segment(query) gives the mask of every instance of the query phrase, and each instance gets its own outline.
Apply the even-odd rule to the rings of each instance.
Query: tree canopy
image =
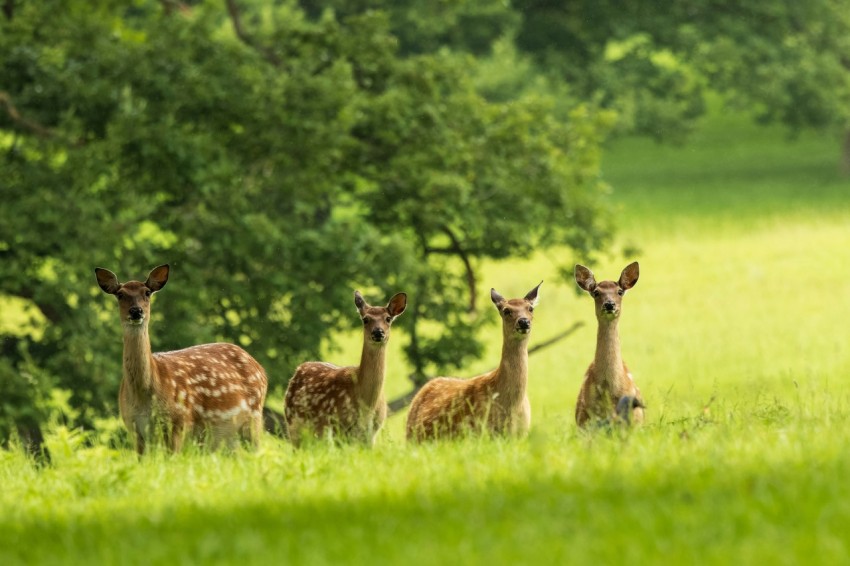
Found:
[[[517,37],[517,45],[578,92],[582,98],[596,97],[603,106],[618,110],[623,128],[663,139],[681,140],[704,110],[706,92],[719,92],[730,106],[751,111],[758,120],[786,124],[792,132],[808,127],[850,132],[850,3],[846,0],[780,1],[736,0],[677,0],[661,3],[642,0],[625,3],[612,0],[565,2],[546,0],[517,0],[514,5],[524,15]]]
[[[408,335],[407,353],[417,374],[459,366],[478,354],[475,286],[480,259],[527,255],[540,247],[567,246],[583,255],[600,246],[607,232],[598,148],[613,116],[590,105],[572,105],[567,121],[554,115],[552,97],[535,93],[501,102],[489,101],[475,89],[476,57],[460,50],[402,49],[386,10],[306,10],[294,2],[227,1],[223,2],[11,2],[0,18],[0,138],[3,204],[0,214],[0,301],[19,300],[35,323],[3,332],[0,390],[4,426],[38,423],[56,401],[55,391],[71,391],[67,403],[80,424],[114,411],[122,354],[114,305],[96,288],[92,268],[107,267],[124,280],[143,278],[152,266],[167,262],[173,267],[172,283],[154,307],[153,347],[165,350],[218,339],[241,343],[267,367],[272,387],[284,384],[298,363],[316,356],[324,338],[355,323],[351,296],[356,287],[376,303],[403,289],[411,298],[411,316],[400,322]]]

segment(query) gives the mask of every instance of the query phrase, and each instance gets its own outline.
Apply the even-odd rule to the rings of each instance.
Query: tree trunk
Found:
[[[841,172],[846,176],[850,176],[850,127],[845,131],[842,149],[841,162],[840,166],[841,168]]]

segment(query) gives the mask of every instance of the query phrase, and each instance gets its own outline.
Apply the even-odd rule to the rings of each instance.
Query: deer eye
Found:
[[[392,323],[393,319],[391,316],[387,316],[386,319],[387,324]]]
[[[510,316],[511,314],[511,313],[510,309],[506,308],[505,308],[503,312],[504,316]]]
[[[124,299],[125,295],[123,292],[119,291],[114,295],[120,300]]]
[[[592,293],[592,296],[595,297],[599,297],[601,294],[598,290],[594,290]]]
[[[530,306],[528,308],[529,312],[534,312],[534,307]]]
[[[364,325],[367,325],[369,323],[369,319],[367,318],[363,318],[362,321]]]
[[[145,295],[146,297],[150,297],[152,293],[149,289],[145,291]]]
[[[623,296],[625,292],[623,289],[619,289],[618,291],[618,295]]]

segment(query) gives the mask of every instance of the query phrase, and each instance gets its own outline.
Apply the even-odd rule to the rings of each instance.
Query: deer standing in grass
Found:
[[[622,358],[618,330],[618,323],[621,312],[622,299],[626,291],[637,283],[639,275],[639,264],[634,261],[623,270],[618,281],[604,281],[597,283],[592,272],[582,265],[575,265],[575,278],[578,285],[593,297],[598,325],[597,342],[594,360],[587,369],[577,402],[576,411],[576,422],[581,427],[593,420],[612,422],[643,422],[644,406],[640,392]]]
[[[168,280],[169,265],[162,265],[153,269],[145,282],[131,281],[122,284],[110,270],[95,268],[98,283],[102,290],[117,297],[123,330],[123,376],[119,393],[119,406],[121,417],[134,439],[137,452],[142,455],[154,431],[163,431],[168,449],[176,452],[181,449],[184,436],[191,433],[199,439],[208,433],[212,449],[224,442],[232,446],[240,434],[257,446],[263,429],[262,412],[267,390],[267,376],[262,366],[243,349],[233,344],[219,343],[199,345],[172,352],[152,353],[149,335],[150,306],[152,294],[162,289]]]
[[[383,393],[386,362],[386,351],[392,323],[406,309],[407,297],[405,293],[396,293],[385,307],[369,306],[359,292],[355,291],[354,302],[363,323],[363,347],[359,366],[341,367],[323,362],[306,362],[298,366],[288,385],[285,397],[285,415],[289,439],[297,448],[306,438],[331,436],[336,439],[358,441],[371,446],[386,418],[388,409]]]
[[[530,404],[527,395],[528,365],[528,346],[532,325],[534,308],[538,302],[539,284],[523,298],[507,300],[491,288],[491,299],[501,316],[503,343],[500,365],[497,369],[470,379],[440,377],[429,381],[413,399],[407,420],[406,435],[408,440],[419,441],[435,439],[441,437],[457,437],[466,432],[487,431],[492,434],[524,436],[530,427]]]

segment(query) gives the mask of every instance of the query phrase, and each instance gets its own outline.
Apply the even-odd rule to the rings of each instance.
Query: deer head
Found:
[[[530,333],[532,325],[534,308],[538,302],[538,290],[543,281],[527,293],[524,298],[507,300],[494,289],[491,289],[491,299],[499,312],[503,323],[503,333],[505,338],[527,339]]]
[[[166,263],[153,269],[144,283],[137,281],[130,281],[123,284],[119,282],[115,274],[107,269],[99,268],[95,269],[98,284],[104,292],[114,295],[118,300],[122,324],[126,327],[141,327],[149,320],[150,312],[150,296],[164,287],[168,279],[169,267]]]
[[[403,293],[396,293],[385,307],[373,307],[366,302],[358,290],[354,292],[354,301],[363,323],[364,333],[364,343],[371,343],[377,346],[382,346],[386,344],[389,338],[391,325],[395,318],[404,312],[407,302],[407,295]]]
[[[627,290],[632,288],[637,282],[639,277],[639,262],[633,262],[623,270],[618,281],[604,281],[597,283],[591,270],[586,267],[577,264],[575,268],[575,277],[577,284],[594,298],[597,318],[601,321],[605,320],[610,321],[620,317],[622,298]]]

